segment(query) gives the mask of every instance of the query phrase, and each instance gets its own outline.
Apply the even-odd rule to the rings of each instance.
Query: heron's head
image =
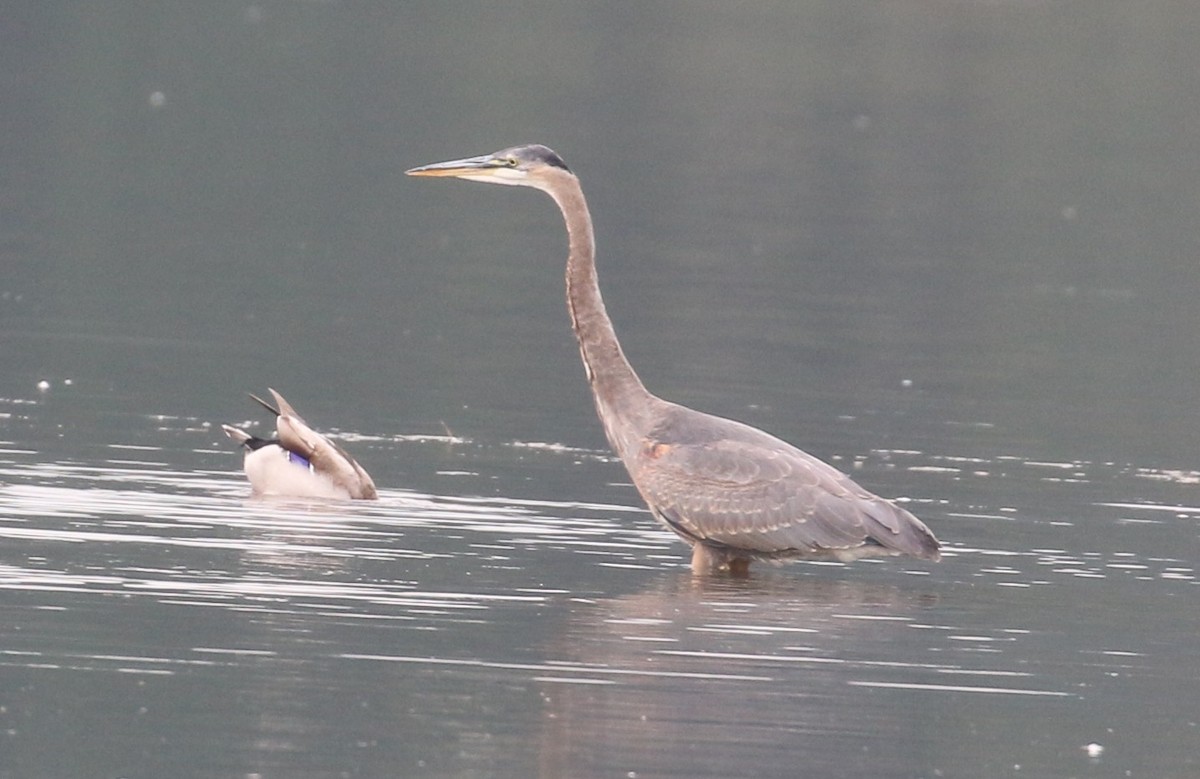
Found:
[[[509,148],[490,154],[420,166],[406,171],[407,175],[424,176],[454,177],[474,181],[519,186],[526,186],[548,190],[557,178],[571,173],[559,155],[547,147],[535,144]]]

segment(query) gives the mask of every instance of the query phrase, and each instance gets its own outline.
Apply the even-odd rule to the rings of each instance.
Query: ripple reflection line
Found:
[[[1033,690],[1017,688],[1009,688],[913,683],[861,681],[847,681],[847,685],[862,687],[935,691],[944,692],[962,692],[1018,695],[1052,697],[1078,697],[1072,693],[1053,691]]]
[[[537,664],[509,663],[469,659],[442,658],[344,653],[336,656],[340,659],[354,659],[401,663],[488,668],[492,669],[546,672],[568,672],[620,676],[633,676],[663,678],[681,678],[738,681],[773,681],[772,677],[752,675],[667,671],[646,671],[589,666],[580,664],[558,663]]]

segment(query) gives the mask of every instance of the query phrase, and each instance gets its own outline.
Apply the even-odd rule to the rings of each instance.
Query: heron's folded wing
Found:
[[[699,540],[763,554],[816,554],[874,544],[918,555],[923,544],[909,537],[914,533],[932,536],[910,513],[866,491],[831,466],[774,438],[770,444],[728,438],[696,443],[646,445],[639,454],[633,480],[651,507],[684,535]]]

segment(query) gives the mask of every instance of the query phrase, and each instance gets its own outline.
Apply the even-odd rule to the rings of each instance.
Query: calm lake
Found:
[[[732,4],[714,2],[454,4],[274,0],[192,3],[12,1],[0,13],[0,779],[214,777],[852,777],[1187,777],[1200,775],[1200,454],[1200,338],[1200,87],[1195,60],[1200,4],[917,0]],[[536,141],[554,147],[581,178],[596,222],[600,284],[628,357],[654,393],[764,428],[845,470],[871,491],[903,501],[945,544],[941,563],[901,559],[756,567],[748,579],[693,577],[685,545],[654,522],[603,440],[562,299],[566,241],[555,205],[538,192],[404,177],[405,168]],[[223,422],[266,434],[270,421],[245,395],[273,387],[359,459],[381,490],[377,503],[254,500]]]

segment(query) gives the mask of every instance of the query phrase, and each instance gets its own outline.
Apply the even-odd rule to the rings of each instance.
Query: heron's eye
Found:
[[[506,157],[504,161],[505,165],[510,168],[514,168],[518,166],[519,162],[515,156],[511,155]]]

